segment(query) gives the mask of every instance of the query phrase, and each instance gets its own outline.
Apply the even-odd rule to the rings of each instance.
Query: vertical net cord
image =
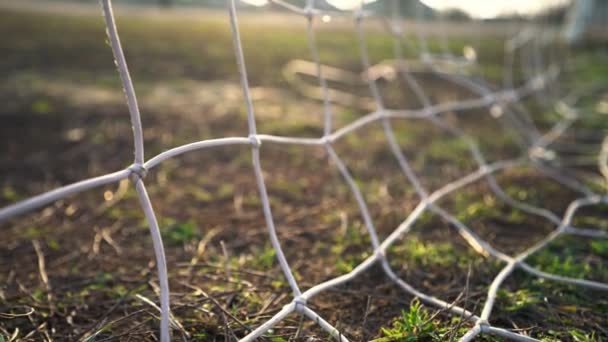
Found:
[[[114,17],[111,0],[101,0],[106,26],[115,60],[122,82],[123,88],[126,94],[133,130],[135,150],[135,162],[132,169],[131,177],[135,184],[139,200],[149,226],[150,233],[152,238],[160,286],[160,306],[161,310],[160,331],[160,338],[161,342],[169,342],[171,333],[169,328],[170,310],[170,291],[169,287],[165,253],[157,220],[144,184],[142,179],[145,175],[146,170],[143,166],[144,160],[144,148],[141,118],[134,89],[118,34]]]
[[[272,214],[268,195],[261,166],[259,149],[261,144],[260,140],[256,137],[256,125],[254,111],[248,81],[246,68],[240,36],[235,0],[229,0],[229,4],[228,8],[233,38],[233,40],[243,93],[246,102],[250,139],[252,139],[252,159],[254,171],[263,207],[264,214],[272,245],[276,252],[276,257],[280,264],[282,270],[296,298],[300,297],[301,292],[293,275],[281,247],[276,231]]]
[[[333,115],[330,103],[329,92],[327,85],[327,82],[323,74],[319,52],[317,46],[316,36],[314,28],[315,8],[315,0],[307,0],[306,10],[307,24],[307,34],[309,50],[316,69],[316,74],[319,81],[322,92],[324,116],[324,138],[326,138],[332,133],[332,119]]]
[[[523,42],[520,43],[516,41],[512,43],[508,40],[506,48],[508,48],[505,58],[508,58],[509,65],[504,69],[509,73],[504,75],[509,77],[504,79],[505,84],[513,85],[513,76],[515,59],[514,54],[523,46],[532,42],[532,45],[539,46],[533,42],[539,40],[534,38],[533,29],[529,28],[523,28],[522,33],[530,33],[527,35],[523,34]],[[538,64],[536,69],[533,74],[540,80],[541,80],[542,90],[546,90],[554,82],[547,82],[542,79],[543,70],[542,65]],[[537,132],[539,132],[535,124],[532,120],[528,111],[524,106],[518,106],[518,108],[524,118],[528,123],[529,126]],[[548,102],[543,103],[549,108],[551,107]],[[536,63],[540,61],[538,58],[535,58]],[[540,51],[534,51],[540,55]],[[538,139],[538,135],[536,135],[536,139]],[[524,51],[528,52],[529,49]]]
[[[419,48],[420,55],[419,56],[423,63],[427,63],[432,61],[432,59],[425,35],[420,29],[416,29],[416,35]],[[426,20],[424,12],[424,8],[420,2],[416,1],[415,4],[415,11],[416,21],[414,25],[416,27],[419,25],[426,25]]]
[[[440,44],[444,58],[448,60],[455,60],[455,59],[450,49],[449,39],[448,39],[446,30],[445,25],[446,20],[444,12],[441,12],[437,14],[438,27],[440,31]]]
[[[515,58],[518,48],[518,42],[516,38],[520,36],[521,33],[514,38],[506,40],[503,49],[505,52],[503,72],[503,87],[506,89],[514,89],[514,82]],[[511,105],[517,109],[517,112],[521,114],[521,118],[525,121],[527,125],[532,132],[533,135],[537,140],[540,136],[540,132],[531,118],[529,111],[523,106],[511,103]]]
[[[111,0],[101,0],[106,26],[107,33],[109,37],[115,62],[120,76],[127,100],[131,121],[134,138],[135,159],[135,163],[139,164],[143,164],[144,158],[144,149],[142,129],[141,118],[138,103],[124,54],[117,31]]]

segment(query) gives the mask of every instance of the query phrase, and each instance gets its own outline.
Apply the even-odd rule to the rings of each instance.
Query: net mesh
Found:
[[[348,337],[307,305],[308,301],[319,294],[360,277],[375,266],[380,266],[388,278],[404,291],[418,298],[425,303],[445,310],[472,323],[472,327],[460,340],[470,341],[480,334],[490,334],[514,340],[537,341],[529,336],[490,323],[498,292],[505,280],[517,269],[547,280],[600,290],[608,290],[608,284],[585,279],[566,277],[541,271],[526,262],[529,257],[562,235],[577,235],[596,238],[607,238],[608,234],[600,229],[573,227],[572,222],[579,209],[608,202],[608,198],[595,192],[582,182],[570,176],[553,163],[555,156],[551,146],[583,115],[576,105],[581,94],[574,93],[560,98],[554,81],[561,75],[560,61],[553,52],[558,35],[541,25],[525,27],[505,43],[504,83],[500,89],[463,71],[477,68],[475,52],[481,41],[479,37],[465,49],[463,58],[452,53],[442,19],[438,22],[440,33],[439,53],[431,52],[423,29],[415,29],[415,43],[407,39],[398,0],[389,1],[391,15],[380,15],[367,12],[364,5],[351,12],[334,12],[315,8],[315,0],[310,0],[302,7],[278,0],[270,2],[301,16],[305,20],[311,62],[292,63],[290,67],[300,73],[308,73],[319,81],[312,96],[323,102],[324,126],[322,137],[308,138],[272,135],[258,133],[255,113],[239,29],[235,0],[228,0],[228,10],[233,36],[235,54],[247,111],[248,135],[205,140],[172,148],[145,161],[142,127],[137,100],[116,28],[111,0],[101,0],[102,7],[113,53],[126,95],[133,131],[135,157],[132,165],[124,170],[85,180],[59,188],[0,209],[0,222],[30,211],[73,194],[130,178],[134,185],[153,240],[160,287],[160,341],[169,341],[171,328],[179,324],[171,318],[167,267],[159,225],[144,183],[147,171],[169,159],[192,151],[230,145],[245,145],[251,148],[252,162],[269,238],[284,276],[293,294],[293,299],[272,317],[245,336],[241,341],[251,341],[259,338],[291,314],[298,313],[307,317],[336,339],[347,342]],[[356,202],[369,237],[372,254],[349,272],[302,290],[284,254],[276,230],[260,157],[261,146],[265,144],[315,146],[323,148],[350,190]],[[422,292],[397,275],[389,262],[388,249],[411,230],[413,226],[427,212],[433,213],[449,223],[475,252],[498,259],[506,264],[488,287],[485,303],[479,312],[474,312],[429,293]],[[392,156],[420,199],[408,216],[384,240],[379,237],[363,192],[334,146],[337,141],[374,123],[380,123]],[[549,234],[519,254],[509,255],[494,247],[439,204],[440,200],[480,180],[487,182],[491,192],[507,205],[546,221],[556,227]],[[370,112],[339,129],[332,127],[334,104],[339,101],[338,91],[329,87],[330,81],[347,78],[348,72],[323,65],[319,53],[316,24],[326,16],[352,16],[360,54],[360,63],[364,72],[363,79],[371,95]],[[433,191],[424,186],[400,147],[393,125],[396,120],[424,120],[453,137],[463,141],[477,168],[474,172],[448,183]],[[497,182],[495,174],[527,165],[581,195],[571,202],[562,216],[545,208],[533,206],[510,196]],[[475,139],[445,118],[442,114],[464,112],[476,109],[486,110],[516,136],[525,153],[516,159],[488,162]],[[406,48],[415,50],[419,56],[418,62],[440,79],[475,94],[476,98],[447,102],[434,102],[411,70],[411,63],[404,58]],[[393,60],[373,66],[368,51],[365,22],[371,18],[382,21],[395,46]],[[388,75],[400,78],[422,106],[418,109],[388,109],[378,80]],[[561,116],[549,130],[543,132],[536,125],[531,113],[519,102],[530,97],[557,111]],[[598,159],[601,174],[607,175],[608,144],[604,144]],[[519,57],[525,80],[516,84],[516,66]]]

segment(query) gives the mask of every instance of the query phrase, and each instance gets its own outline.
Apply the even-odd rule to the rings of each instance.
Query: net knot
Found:
[[[579,115],[578,114],[575,109],[570,106],[565,102],[561,100],[557,102],[556,108],[559,114],[561,114],[564,118],[569,120],[573,120],[577,119]]]
[[[429,107],[424,107],[422,111],[421,117],[427,118],[434,117],[436,113],[436,112],[433,108]]]
[[[487,174],[490,173],[491,169],[490,168],[487,164],[483,164],[481,167],[480,165],[479,172],[483,174]]]
[[[137,163],[135,163],[128,167],[128,169],[130,172],[130,176],[133,181],[135,181],[139,179],[144,179],[147,174],[148,170],[141,164]]]
[[[386,259],[386,251],[381,248],[377,248],[374,253],[380,261]]]
[[[295,304],[295,310],[299,312],[305,307],[307,306],[307,299],[301,296],[298,296],[293,299],[293,303]]]
[[[546,81],[544,77],[540,75],[538,76],[536,76],[532,81],[532,88],[535,90],[540,90],[544,88],[546,84]]]
[[[403,30],[402,26],[398,23],[392,23],[390,26],[391,33],[396,37],[403,37]]]
[[[485,319],[480,319],[477,324],[479,326],[482,333],[488,333],[490,329],[490,325],[488,321]]]
[[[429,64],[433,63],[433,59],[431,55],[429,53],[425,52],[423,52],[420,56],[421,59],[423,63],[428,64]]]
[[[334,140],[331,136],[325,135],[327,136],[323,136],[321,139],[322,144],[326,146],[330,146],[333,142]]]
[[[495,96],[490,94],[488,95],[483,96],[483,100],[484,104],[489,105],[494,104],[497,100]]]
[[[310,21],[312,21],[314,18],[317,13],[318,15],[318,10],[317,10],[311,6],[307,6],[304,10],[304,16]]]
[[[259,148],[262,144],[262,143],[258,136],[254,134],[250,135],[249,136],[249,140],[253,148]]]
[[[511,102],[517,100],[518,94],[517,96],[517,92],[514,90],[515,89],[505,90],[501,97],[501,101],[506,102],[506,103]]]
[[[360,22],[365,18],[366,14],[363,9],[359,9],[359,10],[354,11],[353,15],[356,22]]]
[[[529,149],[529,155],[531,159],[536,160],[541,160],[550,161],[555,159],[557,154],[553,151],[544,147],[540,146],[534,146]]]

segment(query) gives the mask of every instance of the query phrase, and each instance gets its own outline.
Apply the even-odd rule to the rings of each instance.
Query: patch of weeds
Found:
[[[264,298],[263,298],[257,293],[253,291],[243,291],[241,295],[244,299],[244,303],[245,303],[247,308],[247,312],[256,312],[260,310],[263,306],[265,302]]]
[[[7,185],[2,188],[2,198],[6,200],[11,202],[15,202],[19,200],[21,197],[14,188],[9,185]]]
[[[501,201],[491,194],[486,194],[481,198],[473,192],[461,192],[453,195],[453,211],[457,214],[455,215],[461,222],[471,222],[484,220],[495,220],[501,222],[508,222],[508,224],[528,224],[526,221],[529,216],[522,211],[505,204]],[[511,195],[514,199],[523,201],[527,198],[529,193],[524,190],[515,192],[515,195]]]
[[[391,328],[381,328],[381,337],[372,341],[375,342],[403,342],[426,341],[444,341],[464,335],[470,328],[466,325],[460,325],[460,317],[453,317],[446,322],[432,314],[427,308],[422,305],[418,299],[414,299],[412,303],[408,309],[403,310],[401,316],[394,320]],[[501,340],[489,335],[482,335],[478,340],[493,342]]]
[[[357,225],[346,231],[346,234],[342,236],[337,236],[330,249],[331,253],[337,257],[335,268],[338,271],[342,273],[347,273],[351,271],[360,263],[369,256],[369,249],[370,244],[368,235],[361,232],[361,227]]]
[[[572,225],[576,227],[592,227],[595,229],[608,230],[608,220],[607,220],[596,213],[585,215],[576,215],[573,220]],[[599,213],[606,212],[608,208],[604,206],[598,206]]]
[[[53,111],[53,107],[50,102],[44,99],[39,99],[35,101],[32,104],[31,110],[36,114],[47,114]]]
[[[213,195],[212,193],[206,190],[201,187],[190,187],[188,191],[190,195],[192,195],[196,201],[204,203],[208,203],[213,201],[214,200]]]
[[[341,273],[348,273],[352,271],[360,262],[358,257],[352,256],[348,256],[343,258],[338,259],[335,265],[336,270],[340,272]]]
[[[500,213],[498,209],[495,205],[495,200],[490,196],[484,196],[484,199],[480,201],[475,201],[469,202],[463,210],[458,210],[458,219],[464,221],[473,220],[486,218],[498,216]]]
[[[417,221],[417,224],[423,227],[427,226],[432,224],[436,216],[436,214],[430,211],[426,210],[422,212]]]
[[[35,239],[39,237],[44,236],[46,233],[43,229],[38,227],[33,226],[29,226],[31,227],[26,228],[25,233],[25,237],[28,239]]]
[[[580,287],[565,284],[541,278],[531,277],[526,274],[524,278],[520,278],[525,272],[517,271],[514,277],[519,278],[513,282],[521,290],[499,290],[498,295],[497,312],[493,318],[498,321],[513,320],[517,325],[524,324],[535,317],[542,317],[542,322],[536,330],[536,338],[546,342],[567,341],[577,341],[570,332],[577,329],[584,336],[594,330],[605,321],[608,308],[608,302],[602,298],[601,293],[590,290],[581,291]]]
[[[278,177],[273,180],[272,185],[272,189],[283,196],[290,199],[295,200],[301,200],[304,196],[306,187],[304,182],[298,181],[294,181],[291,179],[287,179],[280,177]]]
[[[442,339],[444,332],[438,327],[436,322],[430,318],[430,314],[427,309],[422,306],[419,300],[415,299],[408,309],[402,311],[401,317],[394,321],[391,328],[381,328],[384,337],[374,341],[378,342],[398,341],[403,342],[426,340],[438,341]]]
[[[354,121],[360,118],[366,114],[366,113],[360,111],[353,108],[347,108],[341,108],[339,112],[337,113],[336,117],[340,124],[345,125]],[[344,138],[349,142],[355,143],[359,143],[362,141],[359,139],[350,138],[352,135],[348,135]]]
[[[443,141],[440,139],[432,141],[428,147],[426,156],[434,159],[443,160],[465,167],[470,165],[471,159],[468,145],[464,139],[451,139],[447,141]],[[421,156],[426,154],[418,154]]]
[[[538,188],[529,186],[525,186],[525,184],[519,185],[515,184],[511,184],[506,187],[505,192],[512,198],[519,201],[527,203],[531,205],[543,207],[543,203],[541,193]],[[552,183],[543,183],[542,192],[551,193],[558,193],[559,189],[555,189],[552,187]]]
[[[181,222],[176,222],[171,219],[167,219],[161,232],[164,241],[171,245],[182,245],[187,243],[193,240],[194,238],[199,236],[199,230],[197,226],[193,221]]]
[[[604,257],[608,257],[608,241],[606,240],[592,240],[590,243],[591,248],[592,252],[599,255]]]
[[[570,338],[571,336],[574,341],[579,342],[593,342],[600,341],[596,336],[595,332],[587,333],[587,334],[578,330],[569,330]]]
[[[560,342],[560,339],[561,335],[559,332],[552,330],[550,330],[540,336],[538,336],[538,339],[543,342]]]
[[[589,239],[571,236],[564,236],[555,240],[545,248],[530,257],[529,262],[534,265],[536,265],[543,271],[559,275],[577,278],[593,279],[599,281],[607,281],[606,268],[606,261],[608,258],[608,240],[602,239]]]
[[[360,182],[360,188],[363,193],[366,194],[366,198],[369,204],[384,204],[388,205],[388,203],[391,199],[391,191],[398,189],[399,185],[395,184],[396,185],[389,184],[389,180],[381,180],[374,179],[367,182]]]
[[[222,183],[217,190],[217,196],[221,199],[232,199],[234,196],[235,189],[233,184],[227,183]]]
[[[506,311],[513,312],[521,310],[540,303],[542,302],[542,296],[540,293],[530,289],[521,289],[514,292],[510,292],[504,289],[500,289],[497,294],[497,298],[501,301],[505,301],[501,308]]]
[[[46,296],[45,291],[39,288],[37,288],[32,292],[32,296],[36,301],[40,302],[44,302],[46,298]]]
[[[60,244],[57,239],[52,238],[50,238],[46,240],[47,246],[51,249],[55,251],[59,250],[60,248]]]
[[[274,290],[277,291],[278,291],[282,289],[288,289],[289,287],[287,281],[281,277],[277,279],[272,281],[271,280],[271,285]]]
[[[105,289],[107,288],[109,283],[113,281],[114,278],[112,274],[107,272],[101,272],[100,274],[99,272],[95,278],[95,281],[88,285],[85,289],[88,290],[88,289],[95,290]]]
[[[255,268],[261,268],[262,270],[267,271],[271,269],[274,264],[275,260],[276,252],[274,248],[268,244],[263,248],[256,248],[253,254],[253,258],[251,262]]]
[[[402,244],[396,245],[390,248],[391,254],[398,255],[400,260],[406,260],[414,262],[416,265],[424,267],[444,267],[454,265],[466,267],[471,259],[469,253],[460,253],[456,251],[452,243],[444,242],[427,242],[423,241],[415,235],[411,235],[406,238]],[[397,263],[402,261],[395,260]],[[481,261],[484,259],[478,258],[477,258]]]
[[[109,218],[114,220],[130,218],[134,219],[141,220],[144,225],[147,225],[147,221],[145,221],[145,217],[142,211],[119,207],[120,206],[111,206],[103,213]],[[124,198],[127,198],[128,191]]]
[[[191,334],[191,335],[194,341],[208,341],[212,336],[207,333],[208,332],[202,331],[198,331]]]
[[[252,193],[248,193],[243,196],[243,205],[246,206],[257,207],[261,205],[261,201],[260,196],[256,193],[258,192],[250,192]],[[278,204],[282,203],[283,202],[279,201]],[[271,199],[272,201],[272,196]]]
[[[268,339],[273,342],[287,342],[288,340],[281,336],[276,335],[274,329],[270,329],[265,336]]]
[[[458,192],[453,195],[455,211],[457,213],[456,217],[461,221],[466,222],[474,220],[499,216],[502,215],[494,197],[490,195],[486,195],[480,199],[476,199],[475,196],[468,192]]]
[[[271,341],[274,342],[288,342],[288,340],[282,337],[278,336],[273,336],[275,337],[270,337]]]

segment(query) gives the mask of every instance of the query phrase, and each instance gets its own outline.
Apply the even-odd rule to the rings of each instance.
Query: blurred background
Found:
[[[423,106],[395,68],[395,39],[386,18],[401,20],[404,30],[400,39],[407,66],[434,104],[474,98],[480,95],[437,76],[422,57],[429,56],[440,70],[474,79],[497,91],[508,85],[505,48],[514,37],[531,37],[545,43],[524,45],[514,59],[512,86],[519,87],[556,64],[563,70],[548,92],[516,103],[529,110],[536,126],[545,133],[560,117],[554,104],[575,91],[579,108],[590,114],[556,143],[560,168],[594,190],[605,191],[596,160],[608,125],[608,68],[606,51],[608,2],[597,0],[493,1],[471,0],[402,0],[397,13],[389,0],[366,1],[362,9],[371,15],[362,22],[373,73],[363,68],[352,12],[362,6],[358,0],[317,0],[314,7],[325,11],[314,22],[318,52],[330,85],[335,127],[340,128],[376,109],[367,84],[368,76],[377,80],[388,109],[417,109]],[[0,205],[7,205],[72,182],[126,168],[132,161],[132,131],[125,99],[108,42],[99,3],[92,0],[0,0]],[[140,298],[158,299],[154,260],[147,225],[128,180],[119,184],[85,192],[0,224],[0,341],[18,340],[55,341],[157,340],[158,312]],[[261,324],[290,300],[290,291],[281,274],[267,236],[248,149],[235,146],[190,153],[165,162],[147,176],[146,183],[165,238],[171,281],[173,313],[183,326],[174,338],[207,341],[235,340]],[[114,0],[118,28],[142,111],[146,160],[172,147],[205,139],[246,135],[247,125],[225,0]],[[266,145],[262,149],[262,160],[279,235],[294,272],[305,288],[347,272],[370,254],[369,240],[352,194],[321,147]],[[306,19],[277,3],[264,0],[238,1],[240,28],[259,132],[284,136],[317,137],[323,136],[323,105],[308,44]],[[488,286],[502,264],[474,253],[446,223],[429,214],[391,252],[395,270],[415,287],[450,301],[458,298],[469,309],[481,307]],[[550,341],[601,341],[608,338],[608,301],[600,293],[542,281],[517,273],[501,291],[493,322]],[[418,198],[391,155],[379,123],[340,139],[335,147],[360,185],[382,239],[391,233],[416,205]],[[411,311],[413,298],[387,282],[379,269],[366,277],[318,296],[310,305],[355,340],[401,341],[398,322]],[[551,232],[553,225],[504,205],[492,196],[485,184],[475,184],[441,203],[475,230],[477,234],[512,254]],[[423,120],[394,120],[399,144],[426,188],[433,190],[478,169],[462,140]],[[608,282],[608,243],[586,239],[561,239],[530,262],[547,272]],[[446,113],[444,119],[473,137],[489,162],[521,156],[521,137],[485,107],[458,113]],[[562,213],[576,195],[530,166],[499,174],[499,183],[514,197]],[[460,337],[470,326],[458,318],[425,306],[414,310],[430,328],[419,334],[419,341],[444,341]],[[295,315],[267,334],[270,341],[325,340],[329,336]],[[606,207],[587,211],[577,222],[607,230]],[[286,3],[303,8],[307,2],[293,0]],[[46,278],[41,276],[40,258],[44,261]]]

